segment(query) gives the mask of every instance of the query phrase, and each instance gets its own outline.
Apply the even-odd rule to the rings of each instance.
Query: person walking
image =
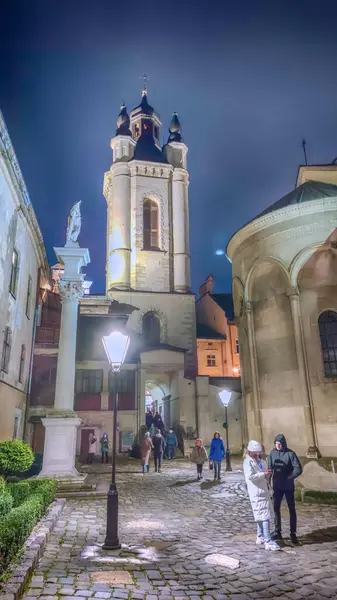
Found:
[[[157,411],[153,418],[153,423],[155,427],[159,430],[162,435],[163,435],[165,429],[163,420],[161,416]]]
[[[143,469],[143,473],[145,472],[149,472],[150,468],[150,461],[153,448],[153,444],[151,440],[150,433],[146,432],[141,444],[141,456]]]
[[[160,430],[158,429],[156,434],[152,439],[154,458],[155,468],[155,472],[156,472],[160,473],[161,471],[162,459],[164,454],[165,448],[165,441],[163,436]]]
[[[191,456],[191,461],[195,463],[197,467],[197,480],[199,481],[203,478],[202,473],[203,469],[203,465],[208,459],[207,451],[206,450],[201,439],[199,438],[195,440],[195,445],[192,451]]]
[[[214,480],[221,481],[221,465],[222,461],[226,455],[226,452],[223,441],[221,437],[219,432],[215,432],[211,443],[210,450],[210,459],[213,463],[214,469]]]
[[[147,410],[145,420],[146,418],[146,426],[149,432],[150,432],[152,427],[153,421],[153,415],[149,407]]]
[[[87,464],[92,464],[94,455],[96,454],[97,450],[97,438],[93,435],[95,434],[90,433],[88,438],[88,442],[89,446],[88,447],[88,451]]]
[[[295,504],[295,489],[294,480],[302,474],[302,466],[295,452],[288,448],[286,439],[283,434],[278,434],[275,438],[274,442],[275,446],[271,451],[268,458],[268,467],[272,472],[272,477],[274,497],[275,530],[272,536],[274,540],[282,540],[281,515],[281,505],[283,497],[285,496],[289,510],[290,520],[290,536],[291,540],[294,544],[298,544],[297,531],[297,518]]]
[[[175,458],[175,451],[177,447],[178,443],[176,435],[172,429],[170,429],[166,436],[166,443],[167,445],[166,450],[168,459],[171,460]]]
[[[268,480],[271,474],[271,470],[264,470],[265,465],[261,459],[263,450],[261,445],[255,440],[251,440],[247,446],[246,455],[243,465],[244,474],[254,518],[257,524],[257,535],[256,544],[260,546],[263,545],[266,550],[278,551],[280,548],[277,543],[271,539],[270,531],[271,511],[271,503],[269,485]]]
[[[104,463],[108,463],[108,456],[109,446],[108,435],[105,433],[104,433],[100,441],[101,449],[101,462]]]

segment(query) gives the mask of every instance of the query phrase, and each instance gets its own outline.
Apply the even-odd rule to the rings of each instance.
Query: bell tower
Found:
[[[107,292],[115,290],[174,293],[185,293],[190,291],[189,222],[188,199],[188,189],[189,179],[186,162],[187,148],[181,137],[181,127],[177,113],[173,114],[170,124],[168,141],[162,149],[160,145],[161,122],[159,116],[149,103],[147,91],[144,87],[140,104],[128,114],[126,107],[123,103],[117,122],[116,134],[111,141],[113,156],[111,168],[105,175],[104,186],[104,193],[107,203],[107,243],[106,284]]]

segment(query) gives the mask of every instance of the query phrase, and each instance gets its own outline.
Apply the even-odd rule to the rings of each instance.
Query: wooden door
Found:
[[[44,448],[45,433],[45,429],[42,423],[35,423],[34,425],[33,432],[32,445],[32,449],[35,454],[43,454]]]

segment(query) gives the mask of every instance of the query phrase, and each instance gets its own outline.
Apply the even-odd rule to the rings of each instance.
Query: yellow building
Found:
[[[197,327],[197,345],[198,367],[198,375],[206,375],[210,377],[240,377],[240,367],[239,348],[237,328],[234,322],[234,311],[232,298],[232,294],[213,294],[214,279],[213,276],[209,276],[199,290],[199,298],[196,303]]]

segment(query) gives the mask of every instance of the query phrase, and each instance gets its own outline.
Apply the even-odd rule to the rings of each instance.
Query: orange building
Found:
[[[233,306],[232,295],[224,293],[217,294],[213,294],[214,278],[210,275],[199,289],[199,298],[196,303],[197,337],[198,375],[206,375],[210,377],[240,377],[240,368],[239,347],[237,327],[234,322],[234,310]]]

